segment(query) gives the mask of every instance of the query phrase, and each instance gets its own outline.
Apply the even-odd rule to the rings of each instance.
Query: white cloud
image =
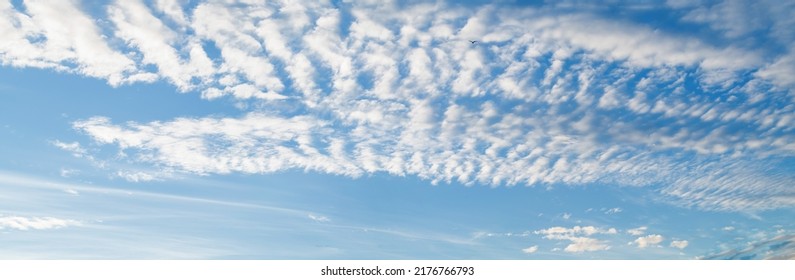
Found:
[[[62,167],[59,173],[61,177],[65,177],[66,178],[71,177],[80,173],[80,171],[75,169],[63,168]]]
[[[743,1],[714,1],[706,5],[673,5],[673,7],[684,11],[684,15],[681,20],[685,22],[704,24],[726,38],[740,41],[749,44],[756,44],[758,48],[771,48],[784,47],[788,50],[781,54],[776,54],[774,59],[770,61],[755,74],[776,84],[783,87],[792,88],[795,82],[791,74],[794,70],[793,66],[795,47],[792,43],[795,36],[792,26],[795,22],[791,16],[795,9],[795,5],[783,5],[778,1],[755,1],[752,6]],[[766,36],[770,41],[763,44],[742,39],[751,36]]]
[[[709,209],[735,211],[751,209],[772,209],[795,202],[792,198],[787,195],[791,180],[795,179],[789,174],[784,172],[781,167],[748,165],[742,162],[724,163],[713,163],[702,166],[702,168],[719,167],[723,168],[724,172],[718,172],[705,176],[686,178],[684,177],[677,179],[675,183],[663,190],[663,194],[677,199],[677,203],[687,206]],[[780,174],[776,176],[761,176],[760,168],[766,168]],[[759,197],[760,193],[767,197]]]
[[[330,142],[334,139],[321,134],[329,130],[322,121],[304,117],[286,119],[259,114],[250,114],[242,119],[181,119],[174,122],[158,124],[154,127],[136,124],[132,130],[111,125],[106,118],[95,118],[75,123],[76,128],[86,132],[102,143],[116,143],[126,149],[154,149],[159,152],[151,160],[186,171],[198,173],[228,173],[233,171],[250,173],[273,172],[293,167],[350,175],[362,174],[360,168],[348,162],[347,155],[337,155],[333,150],[333,146],[323,147],[312,146],[318,141]]]
[[[568,236],[575,235],[583,235],[588,236],[596,234],[616,234],[617,230],[613,228],[605,229],[600,228],[592,226],[587,226],[583,227],[579,226],[575,226],[571,228],[559,227],[553,227],[546,229],[540,230],[533,232],[536,234],[540,234],[545,235],[546,238],[551,239],[559,239],[564,238]]]
[[[91,77],[97,77],[105,79],[112,85],[118,85],[129,79],[131,75],[136,73],[134,62],[123,54],[111,48],[102,35],[94,20],[82,11],[76,1],[26,1],[24,5],[29,17],[15,11],[7,3],[3,8],[5,14],[9,14],[24,22],[19,30],[13,26],[4,26],[10,32],[9,36],[17,36],[14,41],[24,43],[17,46],[4,45],[2,51],[4,55],[4,60],[16,65],[53,68],[61,70],[68,69]],[[41,43],[25,42],[25,38],[47,38]],[[30,47],[29,49],[17,51],[11,50],[16,47]],[[67,65],[72,61],[78,65],[72,69]]]
[[[640,237],[635,240],[634,243],[637,244],[638,248],[645,248],[647,247],[656,245],[660,243],[664,240],[663,236],[655,234],[653,235],[648,235],[644,237]]]
[[[766,1],[758,1],[761,3],[756,5],[745,5],[745,3],[740,1],[720,1],[713,5],[706,5],[694,9],[688,12],[682,19],[686,21],[703,23],[707,23],[714,29],[721,31],[725,36],[732,37],[738,37],[749,33],[757,29],[762,28],[763,23],[766,19],[762,17],[758,17],[759,6]]]
[[[572,243],[565,247],[563,251],[573,253],[586,252],[601,251],[610,249],[610,246],[608,246],[606,241],[598,240],[593,238],[583,237],[576,237],[569,239]]]
[[[330,220],[330,219],[324,216],[321,216],[312,214],[308,214],[308,218],[314,221],[321,222],[329,222]]]
[[[637,236],[645,234],[645,232],[647,229],[646,225],[641,227],[635,228],[627,230],[627,233],[631,234],[629,235]]]
[[[782,165],[795,154],[794,113],[791,107],[793,39],[788,6],[776,11],[767,1],[745,15],[730,2],[704,6],[671,5],[672,13],[684,15],[682,20],[720,31],[725,40],[712,41],[696,32],[670,32],[620,17],[607,18],[589,8],[475,6],[461,7],[446,2],[380,6],[351,2],[344,11],[329,2],[286,1],[263,4],[248,2],[231,5],[219,0],[191,4],[178,0],[135,1],[115,1],[94,16],[75,1],[26,1],[20,6],[0,2],[0,60],[5,66],[46,68],[101,78],[113,85],[164,80],[182,91],[196,91],[205,99],[234,98],[246,112],[237,117],[197,117],[118,125],[103,117],[88,118],[73,125],[99,143],[116,145],[133,156],[123,159],[167,169],[203,174],[266,173],[297,169],[352,176],[381,172],[419,177],[434,182],[480,183],[493,185],[582,184],[598,183],[631,186],[661,186],[661,196],[683,206],[726,211],[764,210],[795,205],[790,187],[795,179]],[[757,47],[739,39],[750,32],[767,32],[780,47]],[[78,155],[90,155],[79,143],[60,143],[59,147]],[[742,26],[743,20],[768,15],[763,22]],[[472,98],[489,98],[489,104],[473,106]],[[464,37],[476,37],[481,44],[469,44]]]
[[[373,60],[361,61],[351,55],[359,52],[365,57],[380,48],[378,60],[398,62],[400,57],[410,57],[412,73],[419,74],[416,81],[432,87],[428,69],[440,73],[439,78],[452,83],[455,91],[466,94],[483,92],[486,80],[475,76],[491,64],[483,61],[483,48],[452,52],[460,47],[448,43],[452,36],[479,38],[483,42],[509,43],[508,51],[523,47],[530,38],[535,52],[553,51],[566,54],[555,58],[544,80],[547,86],[561,73],[559,68],[574,51],[583,50],[602,56],[606,60],[619,60],[643,67],[694,65],[706,68],[746,68],[760,65],[759,55],[732,46],[719,48],[693,38],[669,35],[644,26],[589,15],[587,8],[581,13],[564,13],[530,8],[516,9],[489,5],[468,11],[442,3],[408,5],[398,10],[389,6],[352,5],[350,26],[345,26],[349,34],[340,34],[340,11],[330,4],[298,1],[287,3],[226,5],[220,2],[200,3],[192,8],[185,7],[185,1],[157,0],[149,6],[139,1],[118,1],[108,6],[108,20],[114,26],[104,26],[136,52],[125,55],[111,48],[109,34],[101,34],[96,24],[107,24],[102,21],[94,22],[72,1],[62,1],[57,5],[46,5],[38,0],[24,3],[33,16],[29,17],[6,4],[2,10],[19,23],[7,25],[9,39],[39,52],[32,55],[9,49],[5,56],[12,64],[21,64],[32,59],[62,68],[70,67],[59,63],[73,57],[68,51],[73,51],[85,67],[82,72],[91,76],[106,77],[113,85],[128,80],[151,80],[152,76],[167,79],[183,91],[197,85],[190,80],[197,77],[203,85],[216,83],[213,77],[228,74],[240,75],[262,92],[276,94],[290,81],[305,95],[313,100],[317,90],[313,77],[318,61],[331,70],[334,90],[350,90],[356,64],[364,64],[362,70],[379,72],[377,84],[387,86],[378,92],[394,88],[388,81],[395,81],[396,63],[376,67]],[[221,50],[220,65],[209,60],[201,45],[207,39]],[[290,77],[278,77],[275,61],[283,64]],[[42,50],[27,32],[47,38]],[[434,55],[423,59],[422,54],[440,54],[436,51],[447,51],[453,61]],[[147,65],[157,65],[156,73],[141,71]],[[419,41],[421,48],[412,48],[408,42]],[[515,88],[508,79],[502,79],[502,85]],[[73,34],[86,37],[78,40],[68,30],[82,30]],[[404,42],[399,50],[391,45],[395,41]],[[59,53],[64,55],[45,58],[40,56]],[[244,95],[239,98],[259,97],[255,95]],[[229,94],[237,91],[223,89]]]
[[[71,153],[73,157],[85,159],[95,166],[100,168],[104,168],[106,164],[103,160],[97,160],[91,153],[78,142],[73,142],[67,143],[57,140],[50,142],[55,146],[63,150]],[[62,168],[59,173],[63,177],[71,177],[80,174],[80,170],[66,168]]]
[[[565,252],[575,253],[607,250],[611,248],[606,241],[590,237],[591,236],[597,234],[607,235],[616,234],[617,230],[613,228],[603,229],[591,226],[580,227],[579,225],[571,228],[559,227],[553,227],[546,229],[534,231],[535,234],[544,235],[544,239],[559,240],[567,240],[572,242],[564,248]]]
[[[795,77],[791,74],[795,72],[795,44],[789,47],[790,52],[779,57],[775,60],[758,71],[755,75],[772,81],[779,86],[783,88],[791,88],[795,87]]]
[[[6,216],[0,216],[0,229],[12,229],[25,231],[30,230],[37,230],[56,229],[71,226],[77,226],[81,224],[80,222],[68,219],[61,219],[50,217],[36,217]]]
[[[57,140],[52,142],[55,146],[65,151],[71,152],[75,157],[83,157],[88,152],[79,144],[81,143],[77,142],[65,143]],[[67,170],[65,175],[69,175],[69,173],[73,173],[68,170]],[[65,172],[62,172],[62,177],[64,173]]]
[[[76,190],[69,188],[67,189],[66,189],[63,191],[69,194],[74,195],[76,196],[79,195],[79,192]]]
[[[609,21],[587,15],[574,15],[537,16],[543,18],[530,23],[541,38],[565,42],[610,58],[610,60],[627,60],[631,63],[645,67],[667,65],[698,65],[707,69],[724,68],[742,68],[757,65],[760,59],[755,55],[739,49],[730,48],[720,49],[712,47],[695,39],[678,37],[654,32],[646,27],[628,24],[616,21]]]
[[[620,208],[616,207],[614,208],[606,209],[605,214],[616,214],[624,211]]]
[[[184,51],[189,54],[189,61],[182,61],[178,52],[172,45],[181,40],[176,32],[168,28],[161,20],[154,16],[145,4],[137,0],[131,1],[117,1],[108,8],[109,17],[116,27],[116,35],[141,51],[142,55],[141,63],[157,66],[159,75],[167,79],[181,91],[185,91],[194,87],[190,80],[194,77],[204,79],[215,72],[204,51],[194,42],[187,44]],[[178,21],[184,20],[173,3],[164,3],[167,1],[158,1],[159,7],[165,9]]]
[[[686,248],[689,244],[690,243],[686,240],[675,240],[670,243],[670,247],[679,248],[677,249],[682,249]]]
[[[155,5],[157,10],[162,12],[169,16],[170,19],[183,26],[188,24],[187,16],[186,16],[182,7],[186,1],[184,0],[156,0]]]
[[[121,171],[117,171],[116,175],[119,177],[124,179],[130,182],[144,182],[156,180],[159,179],[154,175],[146,172],[136,171],[129,171],[119,170]]]
[[[522,252],[529,254],[535,253],[538,249],[538,247],[537,245],[522,249]]]
[[[731,226],[725,226],[727,227],[723,227],[722,230],[727,231],[731,231],[735,230],[735,227]]]

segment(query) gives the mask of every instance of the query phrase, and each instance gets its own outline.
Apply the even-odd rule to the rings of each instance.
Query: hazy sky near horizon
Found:
[[[795,258],[795,56],[795,1],[494,1],[191,1],[187,0],[71,1],[1,1],[0,6],[0,240],[0,258],[189,259],[688,259],[706,257]]]

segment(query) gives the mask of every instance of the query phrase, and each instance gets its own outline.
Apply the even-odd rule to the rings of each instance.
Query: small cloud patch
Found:
[[[34,217],[8,216],[0,217],[0,229],[12,229],[24,231],[31,230],[38,230],[55,229],[80,225],[80,222],[68,219],[61,219],[50,217]]]

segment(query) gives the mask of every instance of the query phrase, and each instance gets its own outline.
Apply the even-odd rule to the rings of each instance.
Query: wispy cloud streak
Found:
[[[0,229],[10,229],[26,231],[29,230],[37,230],[56,229],[71,226],[81,225],[81,223],[75,220],[67,219],[62,219],[50,217],[32,217],[10,216],[0,216]]]

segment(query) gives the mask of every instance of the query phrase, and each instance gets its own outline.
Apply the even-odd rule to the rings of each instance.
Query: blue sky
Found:
[[[0,258],[111,259],[609,259],[795,258],[795,58],[795,1],[656,1],[598,4],[587,1],[476,1],[465,3],[418,1],[225,1],[135,0],[129,1],[0,1]]]

